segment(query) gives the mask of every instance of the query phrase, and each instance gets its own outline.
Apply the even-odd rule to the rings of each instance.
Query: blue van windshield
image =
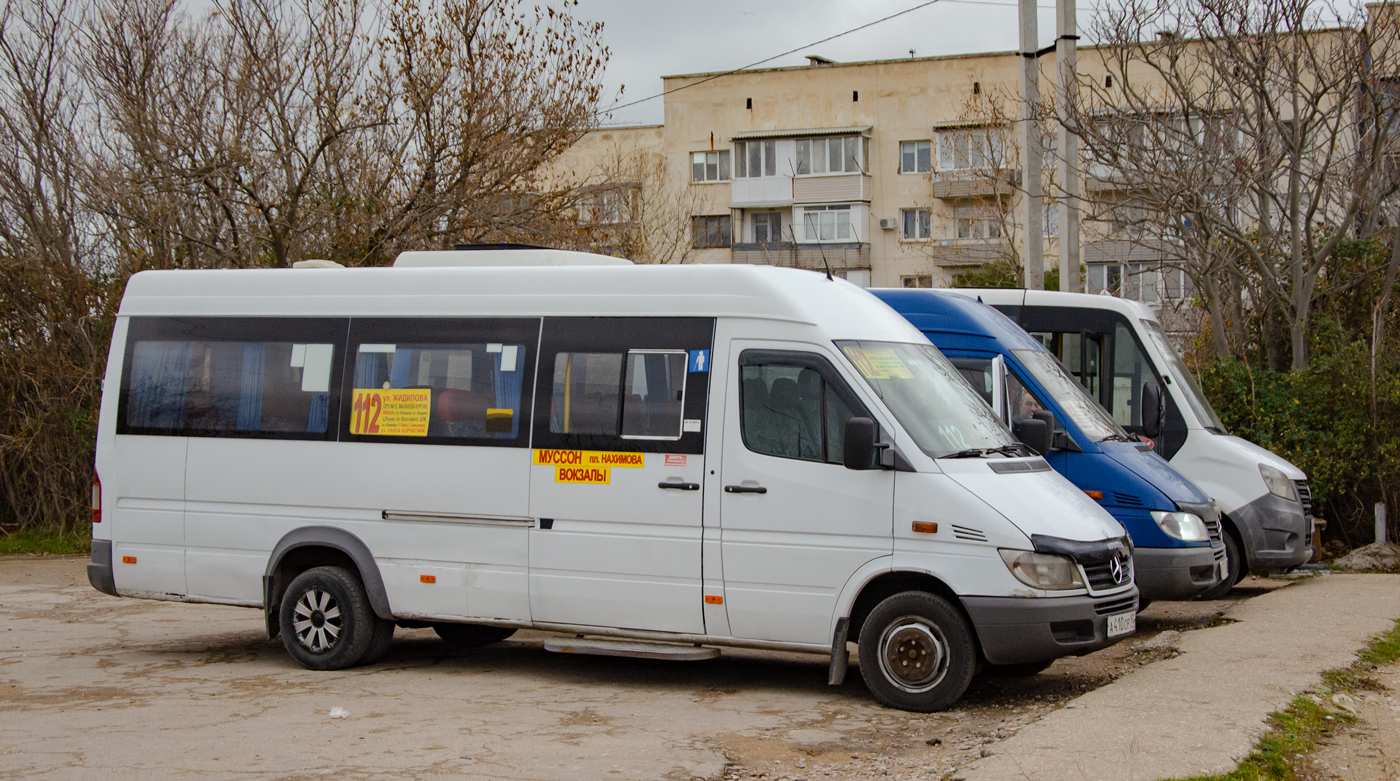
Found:
[[[990,407],[974,392],[948,360],[931,345],[860,341],[837,342],[844,353],[922,450],[931,457],[937,458],[973,450],[992,450],[1017,446],[1016,440],[994,415]]]
[[[1031,373],[1087,437],[1096,442],[1112,439],[1129,440],[1128,435],[1085,391],[1081,385],[1069,374],[1053,353],[1043,349],[1031,350],[1012,350],[1013,354],[1028,368]]]

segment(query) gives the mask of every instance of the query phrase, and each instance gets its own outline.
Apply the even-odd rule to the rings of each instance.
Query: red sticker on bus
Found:
[[[687,455],[669,454],[665,456],[665,466],[685,466],[687,463]]]

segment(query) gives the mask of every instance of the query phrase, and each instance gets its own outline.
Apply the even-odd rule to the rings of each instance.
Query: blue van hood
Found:
[[[1097,444],[1105,454],[1156,488],[1175,503],[1209,503],[1211,498],[1155,452],[1139,450],[1137,442],[1104,441]]]

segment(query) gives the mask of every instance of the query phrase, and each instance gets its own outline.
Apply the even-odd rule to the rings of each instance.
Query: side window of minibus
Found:
[[[337,370],[342,360],[345,320],[330,318],[133,318],[128,333],[119,408],[118,434],[241,437],[324,440],[335,437],[330,423],[339,389]]]
[[[708,318],[559,318],[545,318],[536,402],[534,448],[702,454],[705,407],[708,391],[710,346],[715,322]]]
[[[856,414],[857,407],[850,392],[838,378],[833,381],[834,372],[820,370],[824,362],[814,356],[784,357],[744,359],[740,367],[740,388],[741,430],[746,447],[753,452],[771,456],[841,464],[846,422]]]
[[[1115,325],[1113,336],[1112,397],[1110,412],[1118,424],[1132,430],[1140,431],[1142,426],[1140,397],[1143,384],[1150,381],[1159,381],[1150,363],[1127,326],[1120,322]]]
[[[992,363],[992,359],[980,358],[956,357],[949,359],[963,378],[979,396],[991,406],[995,407],[993,396],[994,385]]]
[[[352,321],[344,436],[351,441],[386,441],[419,443],[524,446],[528,430],[522,421],[540,320],[358,318]]]

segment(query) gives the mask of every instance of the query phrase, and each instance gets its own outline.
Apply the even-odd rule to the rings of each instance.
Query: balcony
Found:
[[[947,200],[958,200],[1013,195],[1021,178],[1020,171],[996,173],[990,170],[960,170],[956,171],[936,172],[932,173],[932,194],[935,198]]]
[[[981,240],[941,241],[926,245],[920,248],[937,266],[945,267],[958,266],[979,266],[1010,258],[1013,253],[1009,244],[1004,238],[999,240]]]
[[[792,179],[792,200],[797,203],[870,202],[872,191],[871,176],[864,174],[803,175]]]
[[[870,245],[866,243],[795,244],[791,242],[776,242],[763,244],[751,243],[733,244],[731,258],[733,263],[769,265],[818,271],[825,271],[828,265],[832,271],[864,269],[870,269]]]

